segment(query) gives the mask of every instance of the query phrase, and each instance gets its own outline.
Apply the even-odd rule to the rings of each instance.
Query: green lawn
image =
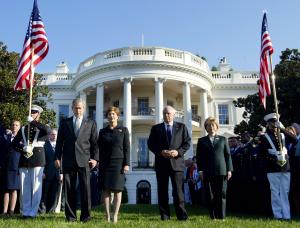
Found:
[[[172,213],[173,217],[168,221],[160,221],[157,205],[122,205],[119,217],[119,221],[117,224],[107,223],[104,219],[104,212],[103,207],[99,207],[92,210],[92,219],[87,223],[78,222],[72,223],[65,222],[64,213],[56,214],[39,215],[36,219],[28,220],[23,220],[19,215],[9,218],[2,217],[0,220],[0,227],[11,228],[16,228],[20,227],[25,228],[30,227],[34,228],[41,227],[51,228],[58,227],[135,227],[137,228],[144,227],[202,227],[239,227],[243,228],[252,227],[272,228],[300,227],[300,223],[299,220],[285,221],[278,221],[268,218],[256,216],[229,214],[225,221],[211,220],[209,217],[206,209],[201,207],[195,207],[187,206],[187,210],[189,215],[189,220],[184,222],[176,220],[174,209]]]

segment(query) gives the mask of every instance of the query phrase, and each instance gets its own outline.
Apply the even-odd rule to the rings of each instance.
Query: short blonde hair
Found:
[[[286,126],[286,130],[295,135],[296,136],[297,136],[297,132],[296,128],[292,126],[288,126],[287,128]]]
[[[110,112],[115,112],[119,118],[120,114],[120,112],[118,107],[112,106],[110,106],[106,111],[105,115],[106,119],[108,115]]]
[[[219,124],[216,118],[212,117],[209,117],[205,120],[204,125],[204,126],[206,130],[208,125],[212,125],[212,124],[216,125],[217,129],[219,129]]]

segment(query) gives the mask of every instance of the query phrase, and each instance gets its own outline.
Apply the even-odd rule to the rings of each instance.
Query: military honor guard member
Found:
[[[49,127],[39,122],[40,116],[43,110],[40,106],[36,105],[32,105],[31,110],[31,116],[28,117],[28,121],[29,123],[21,128],[12,143],[12,147],[17,151],[21,153],[19,164],[19,170],[21,182],[20,190],[21,200],[21,206],[23,218],[33,218],[37,215],[40,202],[42,194],[42,184],[43,172],[45,164],[45,158],[44,145],[48,135]],[[29,141],[28,138],[28,127],[30,127],[29,136]]]
[[[290,141],[296,141],[296,138],[294,138],[285,130],[283,126],[279,121],[275,113],[271,113],[263,117],[267,124],[267,128],[265,134],[261,136],[261,145],[262,153],[266,161],[267,177],[270,185],[271,195],[271,203],[273,214],[275,219],[284,219],[288,220],[291,219],[290,210],[289,198],[290,182],[290,174],[289,170],[290,168],[287,150],[285,147],[286,138],[288,137]],[[278,129],[282,130],[286,134],[280,133]]]

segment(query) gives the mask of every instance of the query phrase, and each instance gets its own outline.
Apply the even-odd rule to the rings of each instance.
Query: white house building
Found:
[[[73,99],[78,96],[85,100],[87,104],[86,115],[95,120],[99,129],[106,125],[107,121],[104,116],[105,110],[112,105],[120,108],[121,114],[120,123],[129,129],[131,145],[130,171],[126,178],[126,185],[128,193],[129,204],[144,203],[157,203],[157,190],[155,173],[153,169],[154,163],[154,157],[147,147],[147,140],[150,132],[151,126],[162,121],[162,111],[164,106],[171,105],[177,110],[176,121],[184,122],[188,128],[192,138],[193,145],[186,155],[187,158],[194,156],[197,139],[205,134],[203,124],[205,119],[210,116],[217,117],[220,123],[220,134],[227,135],[232,135],[234,126],[242,120],[242,110],[234,107],[232,101],[239,97],[244,97],[257,91],[257,81],[259,76],[257,72],[242,72],[230,71],[230,67],[225,58],[221,60],[217,71],[211,71],[206,61],[189,52],[161,47],[126,47],[98,53],[81,62],[76,73],[70,73],[66,64],[62,62],[57,67],[56,73],[44,74],[43,83],[48,86],[53,95],[47,105],[57,113],[57,126],[61,119],[72,115],[71,104]]]

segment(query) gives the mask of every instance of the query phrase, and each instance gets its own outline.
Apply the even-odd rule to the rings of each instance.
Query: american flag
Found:
[[[260,69],[259,90],[259,96],[261,101],[264,106],[265,110],[266,108],[266,97],[271,94],[270,85],[270,81],[269,77],[271,73],[272,67],[270,61],[270,56],[274,51],[271,40],[268,30],[268,27],[266,13],[264,13],[263,18],[262,24],[261,39],[261,46],[260,65]]]
[[[40,62],[44,59],[48,52],[49,46],[41,16],[40,15],[36,0],[34,0],[33,8],[30,19],[25,39],[23,46],[23,51],[19,62],[16,82],[13,89],[17,90],[30,88],[30,83],[31,73],[34,73],[34,70],[30,68],[32,62],[33,68]]]

